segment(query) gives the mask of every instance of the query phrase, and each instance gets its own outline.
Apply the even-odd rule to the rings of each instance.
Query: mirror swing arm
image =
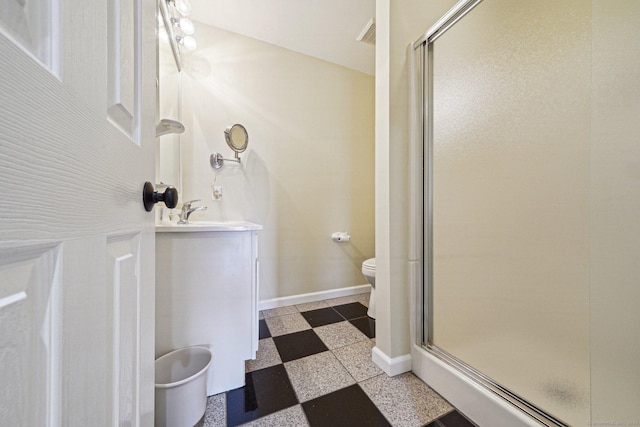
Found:
[[[230,159],[224,158],[222,154],[214,151],[210,156],[210,164],[213,169],[217,170],[221,168],[225,161],[232,161],[241,164],[241,159],[238,155],[246,150],[248,143],[248,134],[245,128],[240,124],[235,124],[226,128],[224,132],[227,145],[235,152],[235,159]]]
[[[231,161],[239,163],[241,163],[241,160],[237,152],[235,154],[236,159],[232,159],[224,158],[222,154],[217,152],[213,152],[210,156],[210,163],[212,168],[217,170],[221,168],[223,165],[225,160],[226,161]]]

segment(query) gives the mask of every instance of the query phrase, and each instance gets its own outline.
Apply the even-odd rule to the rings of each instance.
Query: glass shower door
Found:
[[[430,344],[562,422],[574,425],[588,425],[590,408],[589,325],[590,128],[591,116],[591,5],[589,1],[485,0],[428,46],[431,71],[431,153],[432,241]]]
[[[470,0],[458,5],[415,45],[420,78],[415,87],[421,96],[424,163],[424,311],[422,340],[431,356],[444,360],[546,424],[595,425],[640,425],[640,287],[637,282],[640,275],[640,122],[640,4],[637,0],[545,1]],[[455,395],[456,389],[438,379],[438,385]]]

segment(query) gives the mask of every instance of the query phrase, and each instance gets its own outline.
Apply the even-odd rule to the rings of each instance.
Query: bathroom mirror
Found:
[[[159,25],[157,44],[157,76],[158,82],[157,86],[156,135],[156,183],[172,185],[181,193],[181,172],[180,167],[181,147],[181,134],[184,130],[182,123],[181,86],[181,77],[169,39],[165,25]],[[158,10],[159,24],[162,20],[160,5]]]
[[[215,152],[210,155],[210,161],[211,167],[215,170],[220,169],[223,165],[225,160],[241,163],[241,160],[238,154],[245,151],[248,145],[248,134],[246,128],[240,124],[234,124],[227,127],[224,132],[226,141],[228,145],[235,153],[235,159],[227,159],[223,157],[221,153]]]
[[[234,124],[226,128],[225,132],[225,138],[228,145],[236,154],[236,158],[238,158],[238,153],[242,153],[246,150],[248,143],[248,134],[245,127],[240,124]]]

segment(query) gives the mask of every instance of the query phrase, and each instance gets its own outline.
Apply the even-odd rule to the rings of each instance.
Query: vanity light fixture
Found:
[[[178,44],[183,45],[186,50],[191,51],[195,50],[197,48],[197,44],[195,39],[193,37],[189,36],[176,36],[176,40]]]
[[[191,35],[194,33],[195,29],[193,22],[187,18],[182,18],[178,19],[173,17],[172,16],[171,21],[175,27],[180,28],[181,31],[186,35]]]
[[[197,48],[197,44],[194,38],[191,36],[195,30],[194,23],[190,20],[183,17],[191,13],[191,5],[188,0],[162,0],[158,2],[159,13],[161,22],[158,26],[158,36],[161,41],[167,39],[170,45],[176,64],[178,71],[182,71],[181,55],[181,51],[192,51]],[[179,27],[181,35],[176,34]],[[179,49],[179,45],[183,45],[183,49]]]

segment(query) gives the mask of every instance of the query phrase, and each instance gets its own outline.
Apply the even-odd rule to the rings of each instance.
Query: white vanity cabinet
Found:
[[[208,373],[207,394],[211,395],[244,386],[245,370],[245,360],[255,359],[258,343],[258,285],[257,274],[258,264],[257,231],[263,228],[259,225],[247,222],[220,223],[194,222],[186,226],[166,225],[156,227],[156,357],[181,347],[199,345],[209,347],[215,357]]]

